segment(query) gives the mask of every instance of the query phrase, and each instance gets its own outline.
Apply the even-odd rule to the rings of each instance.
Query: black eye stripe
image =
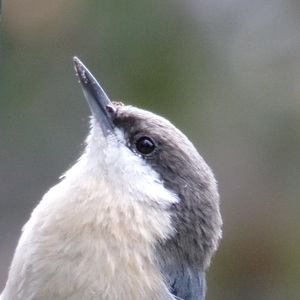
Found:
[[[136,150],[140,153],[144,155],[148,155],[152,153],[156,149],[156,145],[155,144],[149,137],[143,136],[137,140],[135,144],[136,148]]]

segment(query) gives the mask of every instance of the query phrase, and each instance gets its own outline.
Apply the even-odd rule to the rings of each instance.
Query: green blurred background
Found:
[[[74,73],[72,58],[75,54],[90,68],[111,98],[149,110],[168,118],[190,138],[213,169],[219,182],[224,229],[223,239],[208,274],[208,300],[227,299],[300,299],[300,180],[300,2],[295,0],[151,0],[46,1],[28,0],[9,0],[2,4],[0,147],[1,151],[0,186],[1,193],[0,210],[0,291],[5,283],[9,266],[22,227],[45,192],[58,181],[58,177],[77,159],[83,148],[83,142],[88,131],[89,111]]]

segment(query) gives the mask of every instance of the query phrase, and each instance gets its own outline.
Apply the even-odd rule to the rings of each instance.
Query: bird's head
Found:
[[[219,210],[219,197],[217,189],[217,185],[211,170],[185,135],[181,132],[167,120],[150,112],[116,102],[111,102],[99,84],[93,76],[78,58],[74,58],[75,68],[85,96],[93,114],[90,134],[88,138],[84,159],[89,162],[89,176],[101,176],[101,180],[105,181],[111,192],[120,195],[119,199],[133,202],[137,206],[148,207],[155,210],[156,216],[159,220],[159,214],[164,214],[168,220],[166,228],[156,228],[156,237],[161,245],[169,244],[166,248],[170,250],[169,260],[180,259],[182,263],[202,265],[203,269],[209,265],[212,254],[216,250],[221,233],[222,222]],[[121,202],[112,204],[122,206],[125,214],[128,203]]]

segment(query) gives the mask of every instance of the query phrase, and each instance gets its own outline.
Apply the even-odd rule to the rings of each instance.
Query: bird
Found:
[[[91,110],[90,129],[82,155],[76,162],[44,196],[23,228],[10,268],[7,282],[1,296],[1,300],[103,300],[176,300],[203,300],[206,293],[206,272],[217,249],[222,235],[222,218],[220,212],[220,199],[217,182],[211,169],[186,136],[166,119],[151,112],[110,100],[94,76],[78,58],[73,57],[74,67],[88,104]]]

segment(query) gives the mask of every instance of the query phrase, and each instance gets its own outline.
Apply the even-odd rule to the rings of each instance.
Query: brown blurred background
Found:
[[[300,299],[300,93],[300,1],[292,0],[131,0],[66,1],[8,0],[2,6],[0,145],[0,191],[0,291],[4,287],[9,267],[22,227],[45,192],[58,181],[58,177],[77,159],[83,148],[83,142],[88,130],[89,111],[74,73],[72,58],[75,54],[89,67],[99,80],[110,97],[155,112],[168,118],[193,141],[206,160],[212,167],[219,182],[224,222],[224,236],[219,250],[208,273],[208,300],[257,299]]]

